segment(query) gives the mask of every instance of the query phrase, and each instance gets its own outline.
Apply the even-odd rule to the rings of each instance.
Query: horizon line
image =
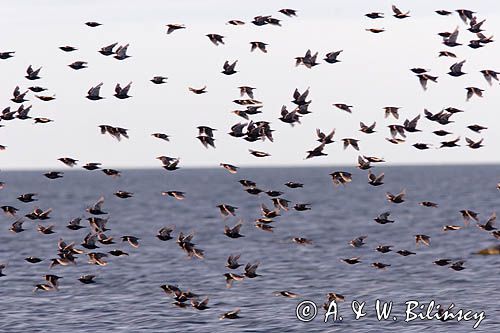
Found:
[[[444,162],[440,163],[396,163],[385,162],[383,163],[377,163],[376,166],[391,167],[442,167],[465,166],[500,166],[500,162],[468,162],[448,163]],[[284,165],[274,164],[264,165],[244,164],[236,167],[240,169],[268,169],[287,168],[291,169],[310,168],[325,168],[334,167],[357,168],[357,166],[352,164],[341,164],[318,164],[305,166],[296,164],[282,164]],[[0,174],[3,172],[42,172],[53,171],[61,169],[65,169],[65,171],[86,171],[82,167],[70,168],[61,165],[61,167],[33,168],[11,168],[9,167],[0,169]],[[163,168],[156,166],[107,166],[100,169],[112,169],[132,171],[141,171],[160,170]],[[190,170],[207,169],[221,169],[221,166],[207,165],[190,165],[186,166],[182,166],[178,169]]]

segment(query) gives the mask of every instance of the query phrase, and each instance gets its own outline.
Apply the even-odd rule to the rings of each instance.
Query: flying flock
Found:
[[[132,235],[121,235],[118,240],[109,235],[109,214],[105,210],[105,199],[102,195],[95,203],[86,209],[87,217],[71,218],[66,227],[76,233],[83,228],[84,235],[80,244],[59,239],[57,245],[58,251],[53,258],[41,258],[30,256],[24,259],[31,264],[48,263],[49,267],[64,266],[70,269],[72,265],[83,263],[82,257],[86,256],[90,265],[106,266],[108,256],[125,257],[129,254],[123,249],[103,250],[106,246],[124,243],[134,249],[140,248],[140,238]],[[443,50],[436,56],[450,58],[453,62],[448,73],[435,74],[424,68],[414,67],[410,69],[425,92],[438,82],[439,75],[465,76],[466,59],[454,62],[459,57],[454,51],[467,46],[474,49],[485,47],[494,41],[492,36],[487,36],[482,28],[485,20],[479,20],[474,11],[463,9],[453,11],[435,10],[436,15],[445,16],[458,15],[464,25],[437,34],[442,38]],[[229,136],[251,142],[268,140],[273,142],[272,121],[251,119],[262,113],[263,103],[254,98],[255,87],[239,86],[240,98],[232,101],[246,109],[233,111],[236,116],[244,120],[229,126]],[[30,117],[32,105],[24,106],[30,95],[46,103],[56,99],[55,95],[45,95],[48,89],[33,84],[43,76],[42,67],[28,66],[25,79],[32,83],[25,89],[15,86],[11,100],[18,108],[7,107],[1,112],[0,127],[7,126],[14,120],[33,120],[35,124],[46,124],[55,120],[44,117]],[[253,196],[266,195],[270,200],[268,205],[262,203],[260,207],[261,216],[255,220],[255,227],[265,232],[273,232],[275,220],[291,209],[300,212],[311,210],[311,204],[304,202],[293,203],[285,198],[282,191],[261,189],[253,180],[243,179],[238,181],[244,191]],[[36,206],[30,213],[20,214],[21,209],[4,204],[0,209],[13,221],[9,231],[15,233],[24,232],[27,219],[38,223],[35,230],[44,235],[57,233],[57,226],[42,224],[51,218],[52,207],[44,210]],[[453,137],[445,126],[453,122],[452,118],[465,111],[450,106],[436,113],[425,109],[422,116],[441,127],[431,133],[441,138],[439,149],[460,147],[461,136]],[[240,263],[241,254],[228,254],[226,267],[228,271],[220,275],[225,278],[227,288],[246,279],[265,279],[257,271],[261,261]],[[194,242],[194,233],[186,234],[180,231],[174,236],[176,226],[163,226],[156,234],[159,243],[174,240],[189,258],[204,259],[205,251]],[[302,119],[310,113],[309,88],[303,91],[294,90],[292,96],[293,108],[282,105],[278,120],[293,126],[300,125]],[[199,311],[209,309],[209,298],[167,283],[159,287],[173,299],[173,305],[182,308],[191,307]],[[398,124],[389,124],[386,139],[390,144],[405,144],[408,138],[424,130],[418,129],[421,113]],[[367,172],[367,183],[372,186],[383,186],[385,175],[372,170],[377,164],[386,162],[383,158],[360,154],[356,162],[358,168]],[[491,233],[492,237],[500,240],[500,233],[495,226],[496,215],[495,211],[482,224],[476,212],[464,208],[460,213],[466,226],[474,221],[480,230]],[[325,131],[316,129],[316,145],[305,153],[305,160],[329,155],[324,151],[328,145],[335,143],[335,129]],[[124,61],[131,57],[128,53],[129,44],[121,45],[117,42],[103,47],[97,51],[104,56]],[[35,292],[53,292],[59,290],[61,276],[46,273],[34,287]],[[200,124],[196,138],[206,149],[215,149],[217,129]],[[283,20],[269,15],[255,17],[251,22],[230,19],[226,24],[236,26],[251,24],[258,26],[270,25],[281,27]],[[297,65],[312,69],[319,64],[318,52],[307,50],[304,55],[290,58]],[[109,135],[118,141],[129,138],[128,129],[106,124],[97,126],[101,134]],[[466,269],[464,259],[439,258],[434,261],[435,265],[458,271]],[[89,171],[99,170],[109,177],[121,177],[121,171],[103,167],[100,162],[85,162],[80,166]],[[338,170],[329,174],[334,186],[348,186],[353,177],[349,172]],[[381,254],[393,252],[405,257],[417,255],[418,250],[394,249],[392,245],[381,244],[374,249]],[[177,157],[157,156],[161,167],[170,173],[178,169],[181,159]],[[244,237],[241,219],[235,226],[224,225],[223,234],[234,239]],[[238,215],[236,206],[221,202],[216,208],[225,220]],[[127,85],[116,83],[114,97],[120,99],[132,98],[129,92],[133,87],[130,81]],[[386,192],[386,200],[395,205],[406,203],[406,190],[402,188],[399,193]],[[324,55],[323,62],[339,67],[343,50],[333,50]],[[100,93],[104,83],[100,82],[89,89],[85,98],[97,103],[104,98]],[[226,60],[221,69],[223,75],[233,75],[237,73],[238,60]],[[354,138],[340,138],[344,149],[360,150],[362,141]],[[466,89],[466,100],[483,97],[486,90],[469,85]],[[250,41],[250,52],[273,53],[263,41]],[[485,68],[481,73],[489,86],[498,83],[498,72]],[[360,132],[370,136],[382,130],[374,123],[360,123]],[[388,210],[371,219],[381,225],[396,223]],[[399,120],[399,107],[387,106],[381,110],[387,119]],[[38,194],[34,192],[21,194],[17,198],[21,205],[36,202]],[[223,35],[210,33],[205,36],[216,46],[229,44]],[[393,17],[400,20],[411,20],[410,11],[403,11],[392,5]],[[465,144],[471,149],[483,148],[483,140],[465,136]],[[166,35],[177,33],[190,28],[181,24],[166,24]],[[416,245],[431,246],[431,237],[424,234],[413,235]],[[366,246],[367,235],[362,235],[345,244],[357,248]],[[178,200],[189,200],[182,191],[165,191],[160,194]],[[61,157],[58,161],[71,168],[81,165],[79,160],[69,157]],[[65,176],[63,171],[48,171],[41,176],[56,181]],[[76,71],[84,70],[89,67],[87,61],[75,61],[67,66]],[[386,19],[383,12],[372,12],[364,15],[375,23]],[[347,113],[353,113],[355,106],[335,102],[332,107]],[[313,246],[313,240],[294,236],[290,241],[302,246]],[[239,319],[240,308],[221,314],[220,319]],[[288,19],[296,19],[298,10],[282,9],[277,12]],[[364,264],[360,256],[339,259],[348,265]],[[478,124],[470,124],[465,129],[478,134],[489,128]],[[219,163],[229,174],[238,174],[239,167],[227,163]],[[78,278],[82,284],[96,283],[97,276],[88,274]],[[157,75],[150,80],[153,85],[168,84],[168,77]],[[134,198],[134,194],[123,189],[113,194],[120,199]],[[16,55],[16,51],[0,51],[0,59],[5,62]],[[283,185],[297,192],[306,184],[290,181]],[[344,301],[344,295],[328,292],[326,307],[331,300]],[[278,296],[295,298],[301,295],[287,290],[274,292]],[[390,263],[379,261],[369,264],[376,269],[390,269]],[[418,141],[411,145],[418,150],[431,149],[431,144]],[[249,153],[258,158],[265,158],[271,155],[266,152],[248,149]],[[424,201],[417,204],[432,209],[439,209],[439,203]],[[152,137],[169,142],[170,135],[163,133],[151,133]],[[205,87],[187,87],[194,94],[209,93]],[[443,231],[452,232],[465,227],[460,225],[444,225]],[[66,45],[58,48],[63,52],[73,53],[79,50],[75,47]],[[103,29],[103,25],[97,22],[85,22],[90,29]],[[8,265],[0,263],[0,277],[8,274]],[[371,27],[365,31],[377,34],[385,32],[383,28]],[[8,185],[0,181],[0,189]],[[0,144],[0,151],[9,148]]]

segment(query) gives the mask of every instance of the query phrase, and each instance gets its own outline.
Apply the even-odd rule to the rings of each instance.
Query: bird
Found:
[[[40,92],[46,91],[48,89],[38,86],[32,86],[27,89],[33,92],[39,93]]]
[[[280,9],[279,12],[289,17],[297,16],[297,10],[291,9]]]
[[[433,76],[426,74],[418,74],[417,76],[419,79],[419,81],[424,91],[428,90],[427,89],[427,83],[429,80],[436,83],[438,78],[438,77]]]
[[[101,196],[98,200],[97,202],[96,202],[91,206],[86,209],[86,211],[93,215],[103,215],[108,213],[103,211],[102,210],[102,206],[104,203],[104,196]]]
[[[164,156],[160,156],[156,158],[158,159],[162,162],[163,166],[164,169],[168,171],[174,171],[178,169],[179,169],[178,165],[180,161],[180,158],[175,158]]]
[[[379,269],[385,269],[387,267],[391,266],[390,264],[386,264],[379,262],[375,262],[371,264],[374,268]]]
[[[288,187],[293,189],[296,188],[301,188],[305,185],[304,184],[296,182],[290,182],[292,181],[285,183],[284,185]]]
[[[399,112],[400,107],[388,106],[383,108],[384,110],[384,114],[385,118],[388,118],[391,114],[395,119],[399,119],[399,115],[398,110]]]
[[[462,72],[462,67],[466,60],[463,60],[463,61],[453,64],[450,68],[450,72],[447,73],[450,75],[456,77],[466,74],[467,73]]]
[[[293,236],[292,241],[300,245],[308,245],[312,244],[312,240],[301,237],[294,237]]]
[[[0,52],[0,59],[4,60],[7,59],[14,57],[14,55],[15,51],[2,51],[4,52]]]
[[[479,214],[475,212],[467,209],[463,209],[465,210],[460,210],[460,214],[461,213],[464,220],[464,223],[467,225],[470,221],[472,219],[476,221],[477,222],[479,222],[478,215]]]
[[[197,95],[207,93],[206,89],[207,87],[205,86],[203,87],[198,89],[190,87],[188,87],[189,91],[193,92],[195,94],[199,94]]]
[[[35,198],[33,198],[39,194],[33,193],[24,193],[26,194],[21,194],[21,195],[17,197],[17,201],[18,200],[24,203],[27,203],[39,200]]]
[[[58,48],[65,52],[72,52],[78,50],[78,49],[72,46],[67,45],[63,46],[62,46]]]
[[[482,145],[483,139],[481,139],[478,141],[474,141],[471,139],[466,137],[465,139],[467,143],[468,147],[470,147],[472,149],[477,149],[482,147],[485,145]]]
[[[379,186],[384,184],[383,180],[385,175],[384,174],[384,173],[379,174],[378,176],[374,174],[369,170],[368,177],[369,181],[368,183],[373,186]]]
[[[129,243],[132,247],[136,248],[140,247],[139,246],[138,240],[140,239],[134,236],[123,236],[121,237],[122,241],[125,241]]]
[[[365,14],[365,16],[372,19],[383,18],[384,18],[384,13],[378,12],[373,12]]]
[[[245,24],[245,22],[238,20],[230,20],[226,23],[228,24],[236,26],[243,25]]]
[[[220,44],[225,44],[223,40],[224,36],[217,34],[208,34],[206,35],[213,44],[217,46]]]
[[[348,148],[350,146],[352,146],[355,150],[359,151],[359,146],[358,144],[359,140],[350,138],[346,138],[342,139],[343,143],[343,148],[344,150]]]
[[[358,257],[352,257],[354,258],[349,258],[341,259],[341,261],[345,262],[347,264],[351,265],[356,264],[361,262],[360,259],[362,258]]]
[[[231,64],[228,63],[230,62],[226,60],[223,66],[223,70],[222,73],[226,75],[231,75],[236,73],[238,72],[234,70],[236,65],[238,61],[238,60],[235,61]]]
[[[78,278],[79,281],[84,284],[88,284],[95,283],[94,278],[97,276],[88,274],[87,275],[83,275]]]
[[[418,234],[416,235],[415,236],[416,244],[421,243],[425,245],[430,246],[430,237],[426,235],[422,234]]]
[[[178,200],[182,200],[185,199],[185,193],[180,191],[164,191],[160,193],[164,196],[170,196]]]
[[[369,126],[366,125],[362,122],[360,122],[360,131],[367,134],[371,134],[377,132],[374,130],[376,126],[376,122],[375,121]]]
[[[196,138],[199,139],[202,144],[205,148],[209,148],[209,146],[215,148],[215,139],[209,136],[201,135]]]
[[[483,74],[483,76],[490,86],[492,85],[492,79],[499,81],[498,74],[500,74],[500,72],[497,72],[493,70],[483,70],[479,71]]]
[[[207,306],[210,299],[206,298],[204,300],[200,302],[196,300],[192,299],[191,302],[192,307],[198,310],[205,310],[211,308]]]
[[[468,101],[475,95],[479,97],[483,97],[483,91],[485,90],[475,87],[466,87],[465,89],[467,90],[466,99],[466,101]]]
[[[339,50],[339,51],[330,52],[326,54],[324,60],[328,63],[333,64],[341,61],[337,59],[337,58],[343,50]]]
[[[128,92],[130,89],[132,82],[129,82],[126,86],[122,88],[119,83],[115,86],[115,92],[114,96],[119,99],[125,99],[130,97],[132,97],[128,95]]]
[[[109,45],[102,47],[98,52],[102,54],[103,55],[108,56],[116,53],[115,52],[114,50],[113,52],[114,46],[115,48],[118,43],[116,42]]]
[[[214,135],[214,133],[212,132],[216,131],[216,129],[206,126],[199,126],[197,127],[200,136],[204,136],[213,137]]]
[[[53,230],[54,226],[54,225],[45,226],[41,225],[39,225],[38,224],[37,229],[41,234],[51,234],[55,232]]]
[[[166,81],[168,78],[169,77],[159,76],[154,76],[150,81],[155,84],[157,84],[157,85],[166,83]]]
[[[408,119],[405,120],[403,126],[405,131],[408,132],[412,133],[416,132],[420,132],[422,131],[416,128],[416,127],[420,118],[420,114],[411,120],[411,121]]]
[[[454,134],[444,130],[436,130],[438,131],[434,131],[433,133],[438,136],[445,136],[450,134]]]
[[[455,262],[450,265],[450,268],[456,271],[460,271],[466,268],[462,266],[465,262],[464,260],[460,260],[460,261]]]
[[[475,132],[480,133],[481,133],[482,130],[485,130],[489,128],[480,125],[474,124],[475,125],[471,125],[467,126],[467,128]]]
[[[13,92],[13,96],[15,96],[10,100],[13,101],[15,103],[22,103],[29,100],[24,99],[24,98],[28,92],[28,91],[21,93],[20,90],[19,86],[16,86]],[[2,118],[5,120],[5,113],[7,113],[10,109],[11,108],[8,108],[4,109]]]
[[[358,165],[357,167],[361,170],[368,170],[372,167],[369,161],[364,159],[362,156],[358,156]]]
[[[392,9],[394,13],[393,17],[400,19],[406,18],[411,16],[407,15],[411,12],[409,11],[408,10],[405,14],[394,5],[392,5]]]
[[[286,290],[282,290],[284,291],[277,291],[273,293],[276,296],[282,296],[288,298],[296,298],[300,296],[300,295],[297,294]]]
[[[226,217],[230,215],[235,216],[235,211],[239,208],[226,204],[220,204],[216,206],[219,208],[221,215]]]
[[[162,133],[154,133],[150,135],[156,138],[161,139],[165,141],[170,141],[169,139],[169,135]]]
[[[456,55],[454,53],[447,51],[439,51],[439,55],[437,56],[442,57],[447,57],[456,58]]]
[[[312,150],[307,151],[308,155],[304,158],[307,159],[319,156],[327,156],[327,154],[323,153],[323,150],[325,146],[325,143],[322,143],[322,144],[316,147]]]
[[[227,319],[235,319],[242,318],[239,315],[240,309],[236,309],[228,312],[226,312],[219,318],[220,320]]]
[[[29,80],[36,80],[41,78],[38,76],[40,71],[43,68],[41,67],[35,70],[33,68],[30,64],[26,71],[27,75],[24,77],[27,78]]]
[[[335,103],[337,104],[332,104],[341,110],[345,111],[349,113],[352,113],[352,110],[351,109],[353,106],[342,103]]]
[[[125,44],[127,45],[119,46],[116,51],[114,58],[120,60],[124,60],[130,57],[130,56],[126,54],[129,46],[129,44]]]
[[[250,153],[251,154],[256,157],[261,157],[259,158],[266,157],[271,156],[271,155],[265,152],[252,150],[253,149],[248,149]]]
[[[92,170],[96,170],[100,168],[101,163],[94,162],[90,162],[88,163],[87,163],[83,166],[82,166],[84,169],[92,171]]]
[[[22,219],[17,219],[14,223],[13,222],[11,226],[8,230],[14,233],[19,233],[25,231],[22,226],[24,222],[25,221],[21,218]]]
[[[67,226],[66,227],[71,230],[78,230],[86,227],[80,226],[81,218],[74,218],[69,221]]]
[[[44,176],[50,179],[53,179],[62,178],[64,173],[62,172],[55,171],[51,171],[46,173],[45,172]]]
[[[258,261],[253,264],[249,263],[245,266],[244,271],[245,269],[244,276],[246,276],[248,278],[255,278],[259,276],[261,276],[260,275],[256,273],[256,271],[260,263]]]
[[[454,225],[446,225],[443,227],[443,231],[454,231],[462,229],[462,227]]]
[[[380,33],[385,32],[385,29],[383,28],[368,28],[370,29],[365,29],[365,30],[376,34]]]
[[[70,167],[74,167],[77,164],[78,160],[71,158],[67,157],[63,157],[58,159],[60,161],[66,165]]]
[[[457,43],[457,40],[459,32],[458,27],[453,31],[455,32],[452,33],[447,37],[443,39],[443,44],[450,47],[454,47],[462,45],[463,44]]]
[[[24,260],[30,263],[38,263],[44,260],[37,257],[31,256],[28,257],[27,256]]]
[[[173,232],[174,228],[172,227],[162,227],[158,232],[156,236],[159,240],[163,241],[167,241],[171,239],[172,239],[171,233]]]
[[[320,64],[316,62],[316,61],[318,54],[318,52],[317,52],[313,55],[310,49],[309,48],[306,52],[305,56],[301,57],[297,57],[295,58],[296,62],[296,66],[300,65],[301,64],[305,66],[307,68],[311,68]]]
[[[168,27],[167,32],[167,34],[171,34],[173,32],[177,30],[183,29],[187,28],[183,25],[181,24],[167,24],[166,26]]]
[[[376,222],[380,224],[394,223],[394,220],[389,220],[389,217],[391,213],[387,211],[381,214],[373,220]]]
[[[27,217],[31,220],[45,220],[50,219],[50,216],[49,215],[52,211],[52,209],[50,208],[46,210],[45,211],[37,207],[30,213],[25,215],[25,217]]]
[[[119,190],[113,194],[119,198],[126,199],[124,198],[129,198],[133,197],[133,193],[121,190]]]
[[[399,194],[395,195],[389,192],[386,193],[386,197],[389,202],[395,203],[397,204],[402,203],[405,201],[406,191],[403,189]]]
[[[129,256],[129,254],[121,250],[115,249],[116,250],[112,250],[108,252],[110,254],[114,256],[118,256],[116,257],[123,256]]]
[[[379,245],[378,247],[377,245],[376,251],[383,253],[387,253],[392,251],[392,249],[390,249],[394,246],[390,245]]]
[[[229,173],[234,174],[236,174],[238,169],[239,168],[235,166],[230,164],[224,163],[220,163],[220,166],[229,171]]]
[[[251,47],[250,51],[252,52],[257,49],[259,49],[261,52],[266,53],[268,52],[267,49],[268,44],[263,42],[257,41],[252,41],[254,42],[250,42]]]
[[[452,260],[450,259],[445,258],[443,259],[439,259],[433,262],[435,264],[439,266],[446,266],[450,264]]]
[[[239,86],[238,88],[240,92],[240,96],[243,97],[246,95],[251,99],[255,98],[254,97],[253,90],[257,89],[256,88],[248,86]]]
[[[86,98],[93,101],[103,99],[103,97],[99,96],[100,90],[101,86],[102,88],[103,83],[102,82],[97,85],[93,87],[90,88],[87,94]]]
[[[320,129],[316,129],[316,133],[318,137],[318,139],[317,141],[323,144],[329,144],[334,142],[333,137],[335,133],[335,129],[332,130],[329,134],[323,133]]]
[[[460,137],[457,138],[453,140],[447,141],[442,141],[441,144],[440,148],[451,147],[456,147],[460,146],[456,143],[460,141]]]
[[[88,68],[87,65],[88,63],[84,61],[76,61],[68,65],[71,68],[75,70],[79,70],[81,69]]]
[[[437,208],[438,206],[438,204],[433,202],[427,201],[423,201],[418,204],[425,207]]]
[[[342,185],[344,185],[351,182],[352,180],[352,174],[348,172],[342,171],[336,171],[332,173],[330,173],[331,178],[332,176],[332,181],[335,186]]]
[[[100,26],[103,24],[94,21],[91,21],[87,22],[84,24],[90,27],[94,27],[92,28]]]
[[[417,253],[406,250],[399,250],[395,253],[397,253],[402,256],[404,256],[417,255],[415,254]]]
[[[231,255],[228,257],[227,262],[225,266],[226,267],[233,270],[238,268],[243,265],[241,264],[238,263],[239,258],[240,260],[241,254],[237,254],[235,255]]]
[[[232,228],[228,227],[229,226],[224,226],[224,234],[230,238],[238,238],[243,237],[245,236],[240,234],[240,230],[242,226],[242,223],[240,222]]]
[[[429,70],[424,68],[416,67],[417,68],[412,68],[410,69],[413,73],[418,74],[422,74],[428,72],[429,72]]]
[[[368,237],[366,236],[361,236],[349,241],[349,243],[350,245],[356,248],[363,247],[361,246],[365,245],[364,240]]]
[[[436,10],[435,12],[440,15],[445,16],[451,15],[453,13],[446,10]]]
[[[491,215],[484,224],[477,223],[477,226],[481,229],[487,231],[492,231],[497,229],[494,226],[494,224],[496,220],[496,212],[493,212]]]

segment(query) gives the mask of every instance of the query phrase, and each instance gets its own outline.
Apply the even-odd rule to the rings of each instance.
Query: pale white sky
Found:
[[[483,69],[500,70],[498,42],[491,43],[476,51],[466,46],[473,37],[456,13],[446,17],[435,14],[433,10],[467,8],[475,10],[480,19],[486,18],[486,35],[498,35],[500,30],[499,5],[491,1],[394,1],[402,11],[411,10],[410,18],[399,20],[392,16],[391,1],[146,1],[2,1],[0,28],[3,32],[0,51],[17,51],[14,58],[0,61],[0,107],[18,107],[9,101],[16,84],[23,89],[33,85],[49,88],[45,95],[56,94],[57,100],[50,102],[39,101],[29,92],[26,106],[33,104],[31,116],[53,118],[54,123],[34,125],[32,120],[0,121],[0,144],[8,147],[0,153],[0,169],[33,168],[65,168],[56,158],[67,156],[80,160],[80,165],[87,162],[100,162],[107,167],[160,167],[155,156],[164,155],[181,158],[180,166],[217,166],[221,161],[237,165],[312,165],[355,164],[358,153],[351,149],[343,152],[340,138],[350,137],[360,139],[361,154],[384,157],[391,164],[448,163],[500,163],[497,144],[500,140],[498,81],[489,87],[479,71]],[[441,138],[431,134],[440,126],[422,118],[418,126],[424,133],[410,134],[406,144],[393,146],[384,139],[390,135],[386,125],[402,123],[406,117],[411,119],[427,108],[434,113],[449,105],[467,111],[452,117],[455,123],[445,127],[456,136],[484,139],[485,148],[472,150],[467,147],[449,149],[418,151],[410,145],[417,142],[438,144]],[[256,86],[255,98],[264,102],[263,114],[253,116],[253,120],[268,120],[274,130],[275,142],[248,142],[228,136],[231,125],[244,120],[229,111],[243,108],[231,102],[239,97],[239,85]],[[291,98],[295,87],[302,91],[310,86],[311,114],[302,118],[302,124],[293,127],[278,120],[282,104],[292,108]],[[307,50],[318,51],[322,59],[327,52],[343,49],[337,64],[322,63],[312,69],[294,66],[294,58],[305,54]],[[305,160],[306,151],[317,146],[315,131],[318,127],[325,131],[337,128],[336,142],[325,149],[329,156]],[[122,61],[103,56],[96,51],[112,42],[129,43],[129,59]],[[199,125],[214,126],[217,149],[205,149],[196,138]],[[425,67],[438,77],[438,84],[429,83],[426,93],[422,90],[415,75],[408,70],[413,67]],[[119,142],[109,136],[100,135],[99,124],[129,128],[130,139]],[[458,25],[460,29],[459,42],[465,45],[450,49],[442,44],[438,32],[453,30]],[[257,27],[249,22],[257,15],[271,15],[282,20],[282,27],[270,26]],[[129,100],[119,100],[113,97],[115,83],[126,84],[133,81]],[[85,98],[87,90],[102,81],[104,100],[93,102]],[[467,75],[457,78],[447,75],[449,66],[463,59],[467,60],[463,68]],[[383,106],[401,106],[400,121],[383,118]],[[29,64],[42,68],[40,81],[28,81],[23,77]],[[226,76],[220,73],[225,60],[238,60],[236,75]],[[469,86],[485,89],[484,98],[474,97],[466,103],[464,88]],[[360,120],[366,123],[377,121],[377,133],[368,135],[358,131]],[[268,53],[250,52],[250,41],[261,41],[269,44]],[[209,32],[225,35],[226,45],[215,47],[206,36]],[[165,26],[169,23],[183,23],[187,28],[167,36]],[[77,60],[88,61],[88,69],[75,71],[66,66]],[[299,17],[289,18],[277,12],[281,8],[297,8]],[[384,11],[386,18],[374,21],[363,16],[370,11]],[[167,85],[155,85],[148,81],[157,74],[169,77]],[[248,154],[248,148],[269,152],[271,157],[259,159]],[[475,123],[489,127],[480,136],[465,127]],[[331,103],[346,103],[354,106],[352,115],[339,110]],[[188,91],[188,86],[199,88],[207,84],[207,94],[195,95]],[[457,53],[458,59],[436,57],[441,49]],[[149,136],[156,131],[171,135],[170,143]],[[224,23],[231,19],[239,19],[248,23],[243,26],[231,26]],[[64,45],[76,46],[78,51],[66,53],[57,48]],[[99,21],[103,26],[91,29],[83,24],[87,21]],[[371,34],[364,28],[386,28],[386,33]]]

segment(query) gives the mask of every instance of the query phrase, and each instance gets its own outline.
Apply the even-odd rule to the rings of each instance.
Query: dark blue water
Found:
[[[475,321],[420,321],[404,322],[405,301],[414,299],[426,304],[432,300],[446,307],[453,302],[456,308],[485,313],[486,317],[476,331],[500,332],[499,278],[500,256],[481,256],[472,254],[482,248],[499,244],[490,234],[472,225],[457,231],[442,232],[443,225],[464,225],[459,209],[469,209],[479,212],[482,223],[499,206],[500,193],[495,186],[500,179],[500,166],[445,166],[439,167],[376,167],[376,173],[384,171],[386,184],[376,188],[368,185],[365,172],[349,168],[295,168],[241,169],[235,176],[222,169],[181,169],[175,172],[157,171],[123,171],[122,177],[114,179],[98,171],[83,172],[66,169],[63,179],[48,180],[39,172],[0,172],[0,180],[7,184],[0,192],[0,204],[18,207],[20,217],[38,206],[43,209],[54,208],[50,219],[39,224],[54,224],[56,233],[49,235],[38,234],[35,222],[27,220],[24,225],[26,231],[18,234],[7,231],[14,218],[0,215],[0,262],[7,263],[6,276],[0,278],[0,332],[81,332],[111,330],[115,332],[176,332],[201,330],[211,332],[420,332],[438,331],[470,332]],[[100,247],[97,251],[104,252],[118,248],[130,253],[130,257],[108,257],[108,266],[89,265],[87,255],[79,255],[75,266],[49,268],[50,258],[56,258],[58,238],[79,244],[90,228],[72,231],[64,227],[71,218],[87,215],[84,210],[102,195],[106,198],[102,209],[109,212],[108,235],[115,237],[117,244]],[[283,197],[293,202],[310,203],[313,210],[302,212],[290,210],[274,220],[274,234],[257,229],[252,222],[260,216],[260,202],[273,207],[268,195],[252,196],[243,191],[238,179],[253,179],[260,188],[284,191]],[[227,255],[241,253],[241,263],[260,261],[259,277],[234,283],[231,289],[226,288],[224,276]],[[201,311],[173,306],[173,300],[159,288],[165,282],[210,298],[208,310]],[[189,259],[173,240],[162,242],[155,238],[158,228],[175,225],[174,238],[179,232],[194,233],[194,244],[205,251],[205,260]],[[328,291],[345,295],[345,302],[338,304],[343,321],[323,323],[321,306]],[[302,300],[310,300],[319,305],[318,315],[312,322],[302,323],[295,316],[295,308]],[[393,315],[399,319],[380,322],[375,318],[374,303],[377,299],[394,302]],[[43,274],[62,275],[58,292],[33,292],[35,284],[44,283]],[[328,173],[340,170],[353,172],[353,181],[345,187],[334,187]],[[438,258],[464,259],[466,269],[459,272],[432,264]],[[393,252],[382,254],[374,250],[378,244],[394,245],[394,250],[405,249],[417,252],[416,256],[403,257]],[[230,239],[223,234],[224,225],[234,225],[243,219],[242,238]],[[407,201],[399,206],[385,200],[385,191],[396,193],[404,188],[407,192]],[[239,207],[236,217],[223,219],[215,206],[224,203]],[[354,299],[365,303],[366,316],[356,321],[349,306]],[[385,210],[390,210],[396,223],[379,225],[372,219]],[[38,193],[39,201],[25,204],[14,199],[26,191]],[[182,201],[159,195],[168,189],[186,192],[186,199]],[[140,237],[140,246],[136,249],[119,240],[124,234]],[[239,320],[219,320],[219,315],[236,308],[241,308]],[[415,246],[415,234],[425,234],[431,237],[431,246]],[[367,235],[366,245],[360,248],[352,248],[347,242],[360,235]],[[76,279],[83,274],[96,274],[96,284],[84,285]],[[274,291],[287,290],[300,294],[296,299],[273,296]],[[117,189],[133,192],[134,198],[120,199],[112,195]],[[291,237],[304,237],[312,240],[313,245],[301,246],[292,242]],[[287,180],[305,183],[303,189],[289,189],[283,185]],[[346,265],[339,259],[360,256],[362,264]],[[384,270],[377,270],[369,265],[376,260],[392,265]],[[22,259],[28,256],[37,256],[45,261],[30,265]],[[422,200],[439,203],[439,208],[428,208],[418,205]]]

